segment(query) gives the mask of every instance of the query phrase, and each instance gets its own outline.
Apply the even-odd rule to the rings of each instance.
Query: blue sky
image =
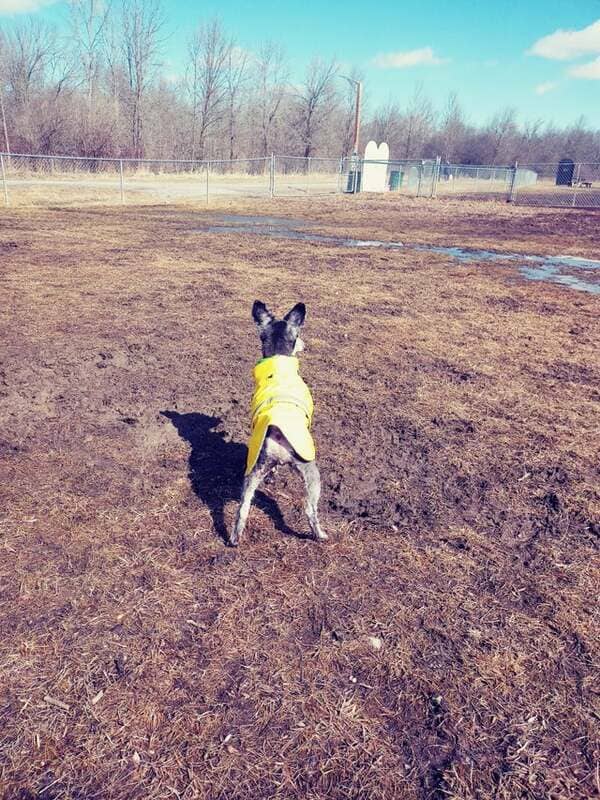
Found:
[[[196,4],[178,0],[163,3],[171,35],[165,45],[165,70],[173,75],[183,72],[186,37],[199,21],[217,14],[242,48],[252,52],[266,38],[282,43],[290,60],[293,81],[298,81],[311,56],[336,57],[346,70],[354,65],[363,71],[366,81],[365,97],[369,111],[388,100],[406,103],[419,82],[437,106],[442,106],[451,90],[457,93],[470,121],[483,123],[502,107],[515,106],[521,122],[540,119],[563,126],[584,115],[591,126],[600,128],[600,0],[386,0],[371,4],[348,1],[296,0],[281,3],[274,0],[241,0],[236,3],[211,0]],[[65,23],[67,3],[48,0],[0,0],[0,22],[18,19],[27,11],[60,25]]]

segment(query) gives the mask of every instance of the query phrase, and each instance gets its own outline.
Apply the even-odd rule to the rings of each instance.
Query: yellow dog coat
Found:
[[[254,368],[255,390],[251,401],[252,427],[248,448],[246,475],[250,473],[257,461],[269,426],[273,425],[278,427],[298,456],[306,462],[315,460],[315,446],[310,431],[313,409],[313,401],[310,391],[298,373],[299,366],[298,359],[293,356],[276,355],[259,361]]]

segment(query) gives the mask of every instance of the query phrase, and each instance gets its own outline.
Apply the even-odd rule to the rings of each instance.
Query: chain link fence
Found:
[[[520,205],[567,208],[600,208],[600,163],[577,163],[565,160],[558,163],[529,165],[525,168],[519,167],[519,171],[526,168],[535,178],[525,183],[516,183],[511,200]]]
[[[341,192],[344,166],[344,160],[336,158],[281,156],[274,156],[274,196],[313,196],[335,194]]]
[[[211,196],[272,196],[272,158],[260,158],[219,161],[183,161],[116,159],[0,154],[1,177],[5,204],[92,203],[147,203],[189,201],[208,201]]]
[[[513,169],[506,167],[499,167],[476,165],[440,164],[437,192],[440,197],[452,197],[470,200],[486,199],[491,200],[502,200],[508,198],[513,179]]]
[[[268,157],[228,160],[144,160],[12,154],[0,153],[0,199],[7,205],[24,205],[120,203],[208,202],[213,198],[242,197],[304,197],[373,191],[416,197],[507,201],[522,205],[552,206],[566,208],[600,208],[600,164],[578,163],[565,159],[559,163],[505,166],[449,164],[438,159],[416,160],[368,161],[355,158],[325,158],[272,155]]]

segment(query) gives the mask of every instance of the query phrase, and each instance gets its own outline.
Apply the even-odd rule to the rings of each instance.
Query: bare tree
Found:
[[[447,162],[455,162],[460,160],[460,149],[463,143],[467,128],[462,107],[461,106],[456,93],[452,92],[449,96],[442,117],[439,141],[441,149],[439,155]]]
[[[2,113],[5,144],[8,137],[4,124],[8,115],[6,106],[10,106],[10,115],[13,127],[18,132],[13,137],[12,148],[32,150],[47,151],[55,141],[57,131],[63,128],[67,119],[61,94],[69,79],[70,72],[68,62],[58,43],[56,35],[51,28],[37,21],[30,20],[16,25],[4,32],[2,45],[3,79],[2,89],[4,113]]]
[[[598,161],[599,149],[598,135],[593,133],[589,128],[585,118],[582,114],[573,124],[566,129],[563,147],[567,155],[577,161]]]
[[[423,147],[428,136],[431,132],[433,120],[433,109],[430,101],[424,93],[423,86],[419,83],[415,88],[413,95],[403,116],[404,137],[404,158],[410,159],[422,156]]]
[[[123,26],[123,36],[122,43],[129,85],[129,97],[132,153],[135,158],[142,158],[144,154],[143,132],[144,100],[153,77],[162,42],[160,36],[164,23],[163,14],[158,0],[123,0],[122,20]]]
[[[524,163],[531,163],[531,159],[535,151],[539,144],[544,123],[542,119],[538,119],[533,121],[525,123],[518,136],[517,147],[517,154],[519,159]]]
[[[189,65],[186,77],[186,84],[191,105],[191,158],[203,158],[207,133],[222,119],[226,112],[226,101],[228,94],[228,84],[227,69],[233,46],[231,41],[227,39],[219,20],[215,19],[199,27],[188,42],[188,51]]]
[[[5,65],[7,47],[4,33],[0,29],[0,122],[2,125],[3,145],[6,153],[10,154],[10,144],[4,98],[6,79],[6,63]]]
[[[22,108],[28,104],[34,87],[43,85],[45,70],[49,62],[52,50],[55,45],[54,38],[49,28],[35,20],[16,25],[5,34],[3,43],[5,78],[15,106]]]
[[[102,64],[102,59],[104,51],[104,36],[111,9],[110,1],[100,0],[70,0],[70,25],[78,69],[85,88],[86,98],[86,113],[84,129],[82,138],[82,147],[85,152],[89,147],[94,125],[95,105],[95,100]]]
[[[303,150],[303,155],[306,159],[312,155],[316,136],[318,135],[335,108],[336,102],[336,95],[333,80],[337,72],[337,66],[335,61],[326,62],[317,58],[312,60],[308,67],[306,77],[296,98],[295,121],[300,134]]]
[[[240,115],[240,97],[242,89],[248,77],[248,61],[247,54],[239,48],[232,42],[226,61],[225,76],[227,108],[227,130],[229,146],[229,157],[232,161],[236,156],[237,122]]]
[[[400,152],[402,144],[403,122],[403,117],[397,104],[390,102],[376,111],[373,117],[370,127],[370,136],[379,143],[384,142],[388,143],[391,152],[396,153]]]
[[[515,141],[518,129],[516,123],[516,111],[513,107],[508,107],[495,114],[486,129],[486,131],[490,144],[489,163],[493,164],[502,163],[507,163],[514,160],[516,153]]]
[[[280,46],[270,41],[261,46],[256,65],[256,113],[260,129],[260,152],[263,157],[268,156],[272,148],[273,132],[286,91],[288,72],[283,50]]]

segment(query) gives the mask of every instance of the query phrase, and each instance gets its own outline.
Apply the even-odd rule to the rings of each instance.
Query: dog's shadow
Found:
[[[188,476],[194,492],[210,511],[217,534],[228,542],[228,533],[224,512],[227,503],[234,500],[239,502],[248,448],[243,444],[227,441],[223,432],[216,429],[221,422],[221,418],[196,412],[182,414],[171,410],[165,410],[160,413],[171,421],[181,438],[188,442],[191,448],[188,463]],[[269,516],[276,527],[284,534],[304,538],[288,527],[277,503],[263,492],[257,490],[253,503]]]

